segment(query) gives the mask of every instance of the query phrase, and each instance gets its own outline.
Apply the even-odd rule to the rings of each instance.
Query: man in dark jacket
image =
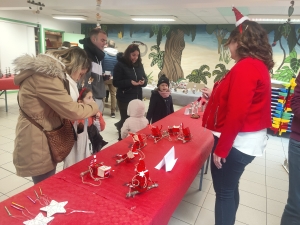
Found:
[[[296,86],[294,90],[294,96],[292,97],[291,104],[292,111],[294,115],[292,122],[291,132],[288,151],[289,175],[289,187],[288,198],[281,221],[281,225],[296,225],[300,224],[300,74],[296,79]]]
[[[105,84],[108,86],[110,95],[111,95],[111,117],[114,118],[115,118],[116,103],[116,89],[113,85],[113,71],[115,66],[117,62],[117,55],[118,51],[119,50],[115,49],[115,45],[114,41],[110,40],[109,40],[105,49],[104,47],[105,56],[102,62],[102,64],[103,72],[107,72],[110,73],[111,77],[110,79],[105,81]],[[105,97],[108,98],[108,95]],[[106,101],[107,103],[107,98]]]
[[[98,104],[100,112],[103,112],[104,108],[103,99],[105,96],[105,86],[103,78],[103,74],[101,62],[105,55],[104,51],[103,51],[107,41],[107,36],[106,32],[98,28],[93,28],[90,33],[90,37],[85,38],[80,40],[79,43],[83,44],[85,50],[88,56],[92,62],[92,69],[86,74],[83,86],[87,87],[91,89],[96,102]]]

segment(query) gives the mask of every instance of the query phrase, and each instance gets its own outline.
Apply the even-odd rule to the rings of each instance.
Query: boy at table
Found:
[[[169,79],[164,75],[163,75],[159,78],[158,82],[157,87],[156,89],[152,91],[150,99],[149,106],[146,118],[148,119],[149,123],[154,123],[159,120],[162,119],[170,114],[174,112],[173,104],[172,99],[171,93],[169,89]]]

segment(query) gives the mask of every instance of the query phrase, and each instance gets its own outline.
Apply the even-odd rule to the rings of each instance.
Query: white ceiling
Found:
[[[277,0],[229,0],[142,0],[102,0],[101,8],[96,6],[96,0],[35,0],[36,2],[40,1],[46,5],[40,13],[49,17],[50,20],[52,14],[81,15],[87,16],[88,20],[80,23],[96,23],[96,15],[99,11],[102,17],[100,23],[105,24],[132,24],[141,22],[135,22],[130,19],[130,15],[172,15],[178,17],[177,21],[172,23],[181,24],[233,24],[235,21],[234,13],[229,9],[233,5],[242,11],[246,15],[264,15],[279,15],[288,17],[287,14],[290,4],[290,0],[281,1]],[[36,7],[27,3],[27,0],[0,0],[0,10],[27,11],[24,13],[35,13]],[[295,9],[292,18],[300,18],[300,1],[295,1]],[[29,6],[32,6],[34,10],[28,10]]]

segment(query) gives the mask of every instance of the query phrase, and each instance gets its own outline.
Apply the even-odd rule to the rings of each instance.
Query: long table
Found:
[[[173,104],[182,106],[186,106],[188,104],[197,100],[203,94],[200,92],[195,92],[195,94],[191,93],[193,92],[189,90],[187,94],[183,93],[181,88],[177,90],[179,91],[175,92],[174,91],[170,94],[172,95]],[[142,88],[143,92],[143,97],[150,99],[151,95],[151,91],[154,90],[154,87],[147,86]]]
[[[14,82],[14,75],[13,75],[7,78],[5,77],[2,77],[0,80],[0,97],[3,93],[4,94],[5,102],[6,112],[8,112],[7,99],[7,90],[18,90],[19,88],[19,86],[15,85]]]
[[[129,182],[135,174],[135,166],[138,162],[138,157],[129,162],[123,162],[117,165],[114,156],[117,154],[125,154],[133,140],[129,137],[97,153],[97,160],[108,166],[112,166],[111,176],[103,180],[101,186],[97,187],[87,185],[82,183],[81,178],[79,174],[87,169],[92,157],[86,159],[70,167],[34,186],[0,203],[0,224],[22,224],[20,220],[8,216],[7,212],[3,209],[6,205],[13,215],[22,215],[20,211],[16,210],[10,206],[11,202],[23,205],[33,214],[36,215],[40,212],[41,205],[37,203],[33,204],[26,196],[35,197],[34,190],[39,193],[39,187],[41,187],[43,193],[53,200],[59,202],[68,201],[66,207],[67,213],[55,214],[51,225],[62,224],[153,224],[161,225],[167,224],[171,216],[199,171],[204,164],[209,155],[213,145],[213,140],[211,132],[205,130],[201,127],[202,119],[194,119],[184,115],[184,108],[155,123],[154,125],[163,125],[162,130],[166,130],[168,126],[179,125],[182,121],[185,127],[189,127],[193,137],[191,142],[185,143],[175,140],[171,141],[164,139],[155,144],[152,139],[148,139],[147,146],[142,149],[146,157],[145,158],[146,167],[149,171],[151,179],[157,182],[159,186],[141,194],[136,195],[134,198],[124,198],[129,189],[124,184]],[[154,168],[173,145],[175,148],[175,157],[178,159],[172,171],[166,172],[163,168],[159,170]],[[68,214],[72,209],[90,211],[94,211],[94,214],[76,213]],[[150,130],[146,128],[138,133],[150,134]]]

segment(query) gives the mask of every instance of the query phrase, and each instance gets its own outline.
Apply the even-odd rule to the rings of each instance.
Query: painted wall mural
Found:
[[[231,31],[235,28],[234,25],[228,25],[224,24],[218,25],[169,25],[143,24],[141,25],[105,24],[101,26],[108,34],[108,38],[115,41],[119,52],[123,52],[129,44],[134,43],[139,44],[143,63],[145,71],[149,78],[155,81],[164,73],[171,81],[186,79],[198,83],[203,83],[210,87],[217,81],[223,77],[235,62],[231,59],[229,49],[224,46],[228,38]],[[273,47],[273,51],[275,66],[272,72],[272,78],[288,82],[293,76],[298,75],[300,67],[300,56],[298,60],[297,53],[300,52],[299,46],[300,32],[300,26],[288,23],[283,24],[267,24],[263,25],[269,35],[269,40]],[[82,24],[82,34],[88,35],[90,30],[96,26],[93,24]]]

